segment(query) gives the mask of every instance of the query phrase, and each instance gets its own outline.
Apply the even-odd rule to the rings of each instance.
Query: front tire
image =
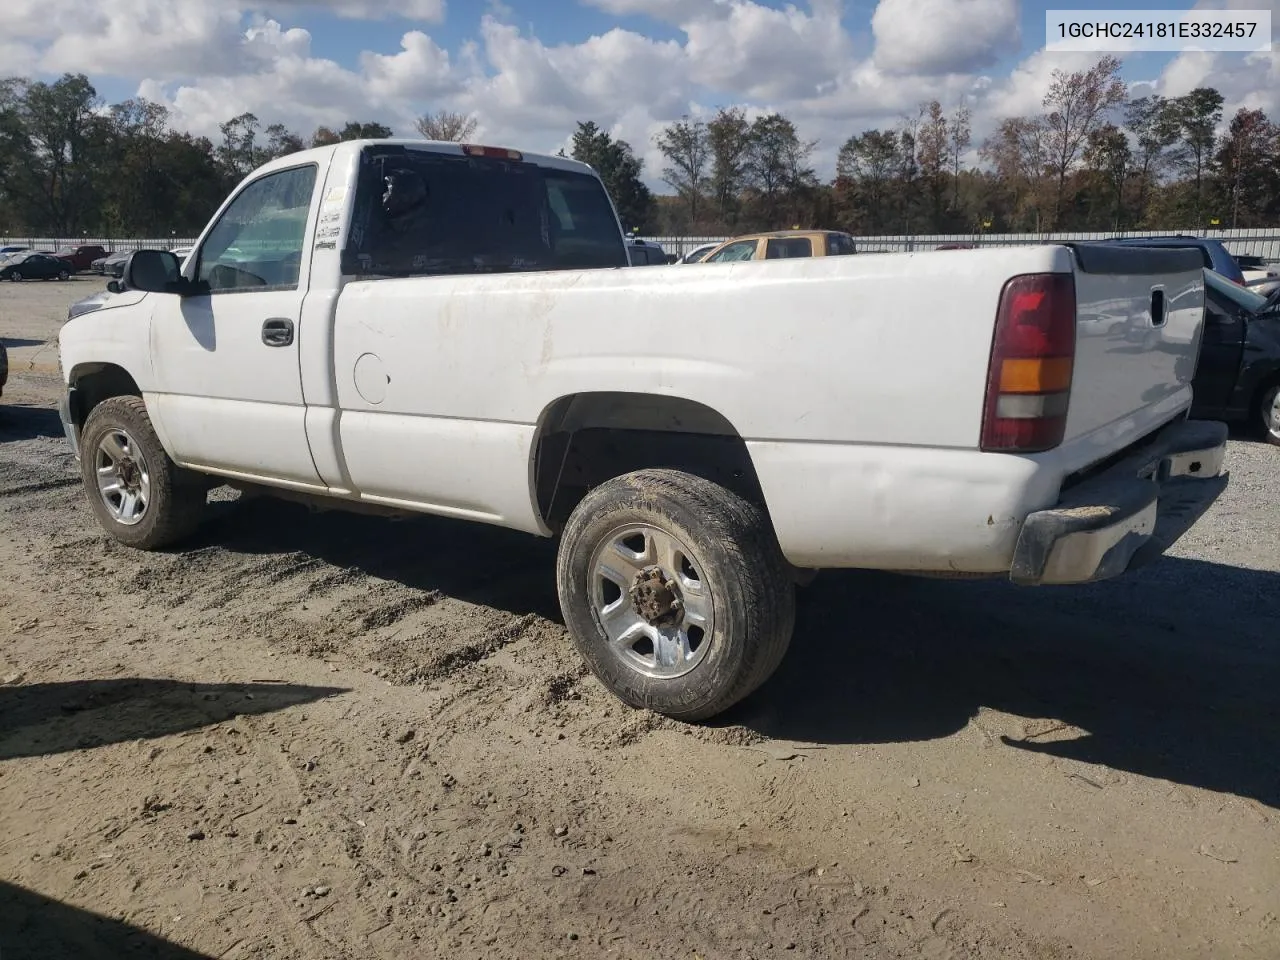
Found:
[[[71,275],[69,271],[63,270],[58,273],[57,279],[61,281],[65,281],[69,280]]]
[[[704,720],[726,710],[762,685],[779,665],[791,640],[795,611],[795,584],[763,510],[721,486],[681,471],[652,469],[617,477],[592,490],[571,513],[561,539],[557,563],[557,583],[562,612],[572,638],[593,673],[624,703],[686,721]]]
[[[138,549],[156,550],[178,542],[197,529],[207,500],[207,490],[195,477],[177,467],[167,455],[156,434],[142,398],[123,395],[103,401],[89,414],[81,436],[81,474],[90,503],[102,527],[117,541]]]

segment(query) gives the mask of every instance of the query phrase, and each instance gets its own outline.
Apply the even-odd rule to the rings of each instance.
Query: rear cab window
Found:
[[[363,150],[349,241],[343,255],[343,271],[358,277],[436,275],[624,267],[630,264],[617,219],[603,185],[593,174],[542,166],[529,160],[455,155],[395,146],[374,147]]]
[[[769,238],[766,247],[766,259],[806,257],[813,256],[812,240],[807,237],[790,237],[786,238]]]

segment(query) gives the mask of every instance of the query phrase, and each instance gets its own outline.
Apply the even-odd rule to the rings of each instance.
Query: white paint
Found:
[[[1200,272],[1164,278],[1170,319],[1154,332],[1144,317],[1151,291],[1142,279],[1077,277],[1080,332],[1066,443],[1036,457],[979,453],[977,448],[994,318],[1003,283],[1013,274],[1073,271],[1070,250],[1052,246],[576,271],[355,281],[340,275],[339,254],[349,225],[345,205],[354,194],[358,144],[341,144],[270,163],[253,177],[308,161],[320,166],[308,228],[314,240],[323,216],[326,245],[304,255],[299,289],[189,298],[151,294],[134,304],[69,322],[60,335],[68,372],[82,361],[117,361],[139,379],[168,449],[181,462],[215,473],[548,533],[533,500],[532,477],[539,423],[557,399],[583,392],[627,392],[695,401],[721,414],[747,441],[783,549],[795,565],[990,572],[1006,570],[1025,514],[1055,502],[1063,477],[1116,451],[1187,409],[1199,335]],[[289,348],[267,348],[259,339],[263,319],[288,316],[297,324],[297,338]],[[586,169],[561,157],[527,157],[552,167]],[[405,141],[415,148],[459,152],[457,145]]]

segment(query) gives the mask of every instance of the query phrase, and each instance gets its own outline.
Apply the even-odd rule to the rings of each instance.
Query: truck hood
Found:
[[[144,291],[128,290],[118,294],[104,290],[72,303],[68,309],[67,321],[104,309],[111,309],[123,306],[128,306],[138,302],[146,295]]]

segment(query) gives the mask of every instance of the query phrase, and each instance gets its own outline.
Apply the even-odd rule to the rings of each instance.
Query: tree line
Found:
[[[1263,111],[1240,108],[1223,129],[1223,96],[1208,86],[1178,97],[1128,97],[1119,59],[1108,56],[1077,72],[1055,71],[1038,113],[1003,119],[984,141],[974,143],[969,104],[928,101],[890,126],[853,133],[839,147],[833,181],[819,179],[812,162],[819,141],[803,139],[793,121],[777,111],[752,117],[741,107],[722,108],[707,118],[686,116],[664,127],[653,140],[664,165],[658,174],[673,193],[656,197],[645,184],[644,162],[632,145],[589,120],[577,123],[567,155],[591,164],[605,181],[626,228],[644,233],[718,235],[795,226],[837,228],[864,235],[1272,226],[1280,222],[1280,128]],[[83,74],[68,74],[53,82],[0,79],[0,236],[193,236],[242,176],[266,161],[311,146],[393,134],[377,121],[352,121],[303,135],[245,112],[224,122],[214,140],[176,130],[165,106],[136,98],[107,106]],[[416,130],[427,139],[463,141],[475,135],[478,117],[439,110],[420,117]]]

